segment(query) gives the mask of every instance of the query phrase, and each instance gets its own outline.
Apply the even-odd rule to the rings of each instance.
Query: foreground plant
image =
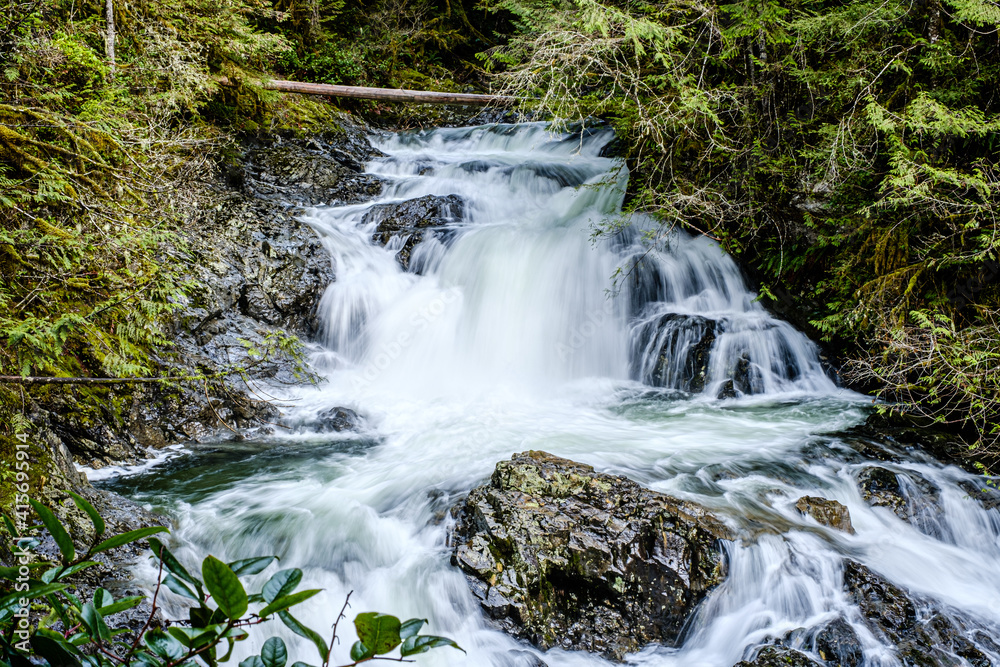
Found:
[[[95,534],[85,553],[79,554],[67,530],[50,509],[33,500],[29,501],[42,524],[21,532],[5,514],[2,520],[15,548],[13,566],[0,566],[0,667],[27,667],[44,661],[52,667],[113,667],[135,665],[143,667],[176,667],[201,663],[211,667],[230,659],[236,643],[249,637],[246,628],[278,618],[293,632],[309,640],[317,648],[319,665],[329,667],[338,625],[348,605],[345,600],[329,641],[294,617],[288,610],[321,592],[317,589],[297,590],[302,578],[301,570],[293,568],[276,571],[257,593],[248,594],[240,578],[263,572],[277,558],[272,556],[246,559],[226,563],[210,555],[204,559],[200,577],[190,573],[154,534],[169,532],[161,526],[143,528],[104,539],[105,523],[94,507],[79,495],[68,491],[76,506],[89,516]],[[150,610],[142,629],[130,636],[129,628],[114,628],[107,617],[142,604],[144,596],[117,598],[101,587],[86,602],[73,593],[75,575],[98,564],[92,556],[145,539],[160,565]],[[350,649],[351,666],[377,659],[399,661],[438,647],[450,646],[462,650],[452,639],[418,633],[427,621],[413,618],[403,622],[391,615],[370,612],[358,614],[354,621],[359,639]],[[165,628],[156,627],[157,600],[162,586],[193,601],[187,620],[172,622]],[[279,637],[270,637],[259,654],[243,660],[239,667],[286,667],[288,653],[286,645]],[[35,535],[41,525],[49,531],[60,552],[58,562],[32,562],[39,541]],[[257,612],[250,611],[250,605],[263,605]],[[291,667],[312,667],[298,661]],[[399,656],[389,656],[399,648]]]

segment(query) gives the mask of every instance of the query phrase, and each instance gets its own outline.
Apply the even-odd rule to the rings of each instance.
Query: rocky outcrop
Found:
[[[403,269],[411,269],[411,253],[414,248],[430,235],[445,242],[450,238],[447,227],[463,218],[465,202],[458,195],[438,196],[433,194],[405,201],[379,204],[372,207],[362,219],[362,225],[374,225],[373,240],[383,245],[387,245],[394,240],[399,248],[396,257]]]
[[[789,648],[778,646],[764,646],[752,660],[741,661],[734,667],[819,667],[819,664],[801,652]]]
[[[452,561],[466,573],[471,586],[489,617],[508,632],[543,648],[558,647],[596,652],[616,660],[652,641],[674,645],[686,620],[705,595],[726,577],[726,563],[718,540],[733,537],[721,520],[697,505],[642,488],[626,478],[597,473],[591,467],[533,450],[498,464],[489,483],[474,490],[459,510]]]
[[[633,377],[646,384],[694,393],[704,390],[708,373],[710,352],[716,338],[716,321],[699,316],[666,313],[642,323],[632,336]]]
[[[202,386],[184,383],[171,387],[149,387],[133,403],[129,431],[142,446],[160,447],[175,442],[223,434],[240,436],[268,426],[278,414],[260,385],[297,383],[305,370],[295,355],[296,340],[309,338],[318,331],[317,307],[327,285],[335,279],[331,260],[321,240],[309,226],[297,219],[299,205],[360,202],[379,194],[383,185],[376,177],[361,173],[364,162],[376,155],[360,128],[346,124],[343,131],[303,140],[288,140],[250,146],[226,175],[226,186],[218,181],[187,221],[184,260],[193,267],[191,277],[200,287],[174,316],[174,344],[160,359],[165,374],[217,373],[232,370],[219,381]]]
[[[68,460],[94,467],[138,461],[149,456],[149,450],[188,440],[223,436],[240,437],[270,428],[278,414],[266,385],[299,382],[305,369],[296,350],[319,329],[316,308],[327,285],[335,279],[330,257],[322,241],[309,226],[297,219],[301,206],[365,201],[382,192],[382,180],[363,172],[364,162],[380,154],[368,144],[365,129],[346,121],[341,129],[306,139],[284,139],[276,135],[221,155],[213,178],[178,193],[178,208],[183,214],[182,226],[161,249],[163,265],[182,269],[179,278],[190,282],[187,299],[170,314],[168,345],[155,350],[156,376],[208,376],[210,380],[167,384],[50,387],[36,392],[24,412],[36,427],[33,438],[46,446],[54,461]],[[68,464],[61,476],[70,487],[86,483]]]
[[[964,660],[977,667],[987,667],[992,663],[967,636],[961,622],[929,603],[922,603],[868,568],[854,561],[847,561],[844,578],[849,597],[860,609],[870,630],[878,637],[897,647],[897,656],[904,666],[943,665],[959,665]]]
[[[910,523],[926,534],[938,536],[948,528],[941,523],[940,490],[937,486],[914,471],[896,472],[880,466],[867,466],[858,474],[857,483],[863,499],[871,506],[888,508],[901,519]]]
[[[804,496],[798,499],[795,506],[802,514],[809,515],[819,523],[851,534],[855,534],[849,511],[844,505],[836,501],[818,497]]]
[[[340,407],[333,407],[318,413],[314,427],[317,431],[323,433],[348,431],[358,429],[363,422],[362,417],[356,412],[348,408]]]
[[[860,641],[852,626],[842,618],[837,618],[825,626],[816,636],[815,645],[816,652],[820,658],[829,664],[841,667],[857,667],[863,663],[863,649]]]

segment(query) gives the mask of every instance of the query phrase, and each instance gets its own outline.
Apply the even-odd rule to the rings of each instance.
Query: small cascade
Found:
[[[703,391],[717,398],[798,391],[814,393],[832,390],[834,386],[820,364],[817,346],[787,323],[770,316],[747,287],[735,262],[713,242],[676,231],[669,236],[664,248],[654,252],[636,243],[627,251],[632,253],[625,267],[627,287],[631,290],[630,303],[635,316],[630,326],[631,378],[654,386],[694,393]],[[654,223],[639,219],[632,228],[639,230]]]
[[[594,226],[618,221],[628,173],[621,164],[600,154],[610,131],[554,133],[542,123],[385,134],[372,138],[383,154],[365,168],[385,180],[385,189],[373,203],[312,208],[305,217],[328,247],[336,275],[319,306],[323,329],[312,360],[327,382],[289,397],[296,431],[255,442],[213,444],[152,474],[117,486],[142,502],[166,505],[176,519],[177,554],[193,568],[208,552],[227,560],[273,554],[304,572],[303,587],[324,589],[295,613],[314,629],[330,628],[349,590],[354,612],[373,610],[429,620],[428,631],[453,637],[468,651],[419,656],[423,665],[592,667],[611,664],[597,655],[555,648],[543,653],[496,630],[450,558],[451,509],[516,451],[541,450],[628,477],[650,488],[697,504],[723,517],[739,537],[725,544],[729,576],[701,602],[676,646],[649,645],[626,662],[651,667],[731,667],[766,644],[781,643],[830,664],[833,656],[854,667],[895,667],[906,664],[895,647],[940,633],[940,665],[1000,664],[1000,534],[1000,495],[969,474],[907,450],[889,454],[848,429],[864,421],[871,400],[841,389],[824,373],[815,344],[761,307],[733,260],[709,239],[675,231],[653,248],[641,242],[655,222],[637,214],[615,237],[591,239]],[[235,662],[255,652],[272,632],[289,643],[289,662],[315,663],[315,648],[276,623],[237,645]],[[848,510],[855,533],[828,527],[796,508],[804,496],[834,500]],[[890,613],[851,591],[891,590],[888,583],[906,589],[914,600],[900,602],[902,625],[889,618],[875,631],[871,618]],[[183,600],[164,592],[161,601],[174,616],[183,616]],[[353,631],[346,622],[337,664],[346,664]]]

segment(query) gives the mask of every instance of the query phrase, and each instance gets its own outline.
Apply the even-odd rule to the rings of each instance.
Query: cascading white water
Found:
[[[834,433],[864,419],[864,398],[838,389],[822,370],[813,344],[757,305],[732,261],[710,240],[674,234],[665,248],[649,251],[637,243],[648,220],[637,219],[618,237],[591,242],[591,227],[618,213],[627,175],[614,161],[598,156],[610,134],[553,134],[541,124],[409,132],[375,139],[385,155],[367,166],[388,181],[376,203],[312,209],[306,219],[326,241],[338,276],[323,298],[324,339],[314,358],[329,382],[298,397],[297,418],[303,424],[332,405],[353,407],[367,418],[364,434],[279,436],[262,442],[212,446],[117,488],[167,507],[177,518],[178,554],[194,563],[207,552],[228,559],[277,553],[284,567],[301,567],[309,586],[326,589],[296,614],[316,629],[328,629],[349,589],[355,612],[371,610],[430,619],[429,631],[454,637],[470,654],[438,650],[419,659],[425,665],[532,665],[536,654],[552,667],[607,664],[598,656],[555,650],[542,654],[488,627],[461,574],[449,564],[447,508],[489,475],[498,460],[528,449],[546,450],[702,504],[729,518],[745,538],[727,545],[730,577],[701,604],[680,648],[649,647],[630,659],[637,665],[730,667],[758,643],[788,635],[808,652],[818,627],[839,615],[852,624],[864,645],[865,665],[900,665],[893,652],[868,631],[842,589],[846,556],[961,615],[968,630],[996,635],[1000,614],[1000,511],[983,509],[962,488],[972,477],[924,458],[879,464],[896,473],[915,503],[922,491],[905,481],[915,471],[937,488],[939,511],[911,523],[863,500],[854,481],[867,460]],[[458,195],[464,202],[461,218],[413,249],[409,273],[395,260],[402,238],[382,247],[371,242],[374,222],[362,223],[371,207],[428,195]],[[793,508],[803,494],[835,499],[849,507],[857,535],[825,528]],[[292,646],[292,659],[315,663],[312,647],[274,623],[240,647],[248,654],[273,632]],[[610,278],[620,266],[625,277],[614,290]],[[348,628],[340,653],[353,642]]]

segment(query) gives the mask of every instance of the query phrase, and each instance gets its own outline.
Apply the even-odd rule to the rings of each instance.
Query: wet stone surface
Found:
[[[376,204],[362,219],[362,225],[374,225],[373,240],[383,245],[394,243],[399,248],[396,256],[397,260],[404,269],[419,268],[411,266],[411,254],[414,248],[431,235],[443,243],[450,241],[451,236],[446,228],[462,220],[465,208],[465,202],[457,195],[438,196],[434,195],[427,195],[402,202]]]
[[[822,525],[828,526],[851,534],[855,534],[848,508],[836,501],[817,497],[805,496],[798,499],[795,506],[802,513],[810,516]]]
[[[897,647],[897,658],[906,666],[944,666],[970,664],[980,667],[986,667],[992,663],[969,637],[961,620],[938,606],[911,596],[907,591],[892,584],[868,568],[854,561],[847,561],[844,578],[849,598],[859,607],[869,628],[877,637]]]
[[[498,464],[489,483],[474,490],[459,510],[452,562],[464,571],[486,614],[501,628],[540,647],[592,651],[616,660],[652,641],[675,645],[686,620],[705,595],[726,577],[726,563],[718,540],[733,538],[728,528],[716,517],[699,506],[645,489],[625,478],[598,473],[588,466],[540,452],[525,452]]]

